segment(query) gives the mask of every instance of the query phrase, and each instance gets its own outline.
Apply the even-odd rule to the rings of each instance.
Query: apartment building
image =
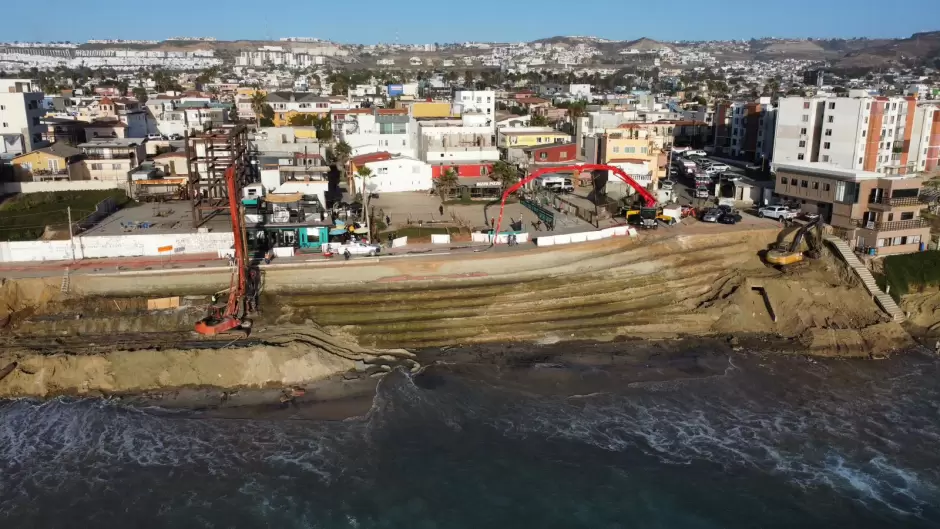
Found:
[[[655,189],[659,180],[665,177],[667,166],[667,156],[660,145],[652,138],[638,136],[628,129],[617,129],[609,130],[584,139],[584,162],[616,166],[632,177],[640,185],[649,189]],[[608,182],[608,193],[619,189],[622,195],[631,194],[633,190],[627,188],[619,179],[611,178]]]
[[[494,121],[496,96],[495,91],[489,90],[455,90],[453,96],[453,102],[454,106],[453,115],[461,115],[468,112],[478,112],[486,116],[492,121]]]
[[[846,240],[855,250],[876,255],[887,255],[919,251],[930,239],[929,222],[919,215],[927,200],[921,194],[924,178],[913,175],[887,175],[875,172],[841,168],[828,163],[799,161],[801,162],[774,162],[776,172],[775,193],[788,199],[798,201],[804,211],[817,212],[833,227],[835,233]]]
[[[716,154],[747,159],[756,162],[770,159],[773,153],[774,135],[778,110],[772,105],[770,97],[762,97],[755,101],[720,102],[716,106],[714,117],[714,137],[713,146]]]
[[[130,171],[140,165],[146,159],[145,138],[112,138],[102,139],[91,140],[78,146],[84,154],[90,180],[127,182]]]
[[[888,174],[905,174],[936,169],[940,143],[940,106],[936,103],[919,103],[914,96],[898,97],[870,97],[861,93],[850,97],[789,97],[781,99],[775,135],[774,160],[778,162],[820,162],[841,168]]]
[[[417,152],[417,158],[435,166],[470,164],[479,164],[485,162],[494,162],[500,159],[499,152],[494,140],[492,127],[484,122],[485,116],[470,116],[459,118],[418,120],[414,141]]]
[[[298,92],[270,92],[267,97],[268,104],[270,104],[274,112],[274,122],[275,126],[284,126],[289,125],[290,118],[298,114],[307,114],[326,115],[330,110],[330,102],[329,98],[321,97],[308,93]]]
[[[33,151],[48,144],[43,138],[43,134],[48,130],[41,120],[45,113],[43,105],[44,101],[44,95],[35,82],[27,79],[0,79],[0,155],[17,155]]]
[[[410,118],[404,110],[392,109],[353,109],[331,112],[336,135],[348,143],[356,155],[380,151],[386,151],[393,154],[411,157],[415,157],[415,144],[413,140],[417,126],[415,121]]]

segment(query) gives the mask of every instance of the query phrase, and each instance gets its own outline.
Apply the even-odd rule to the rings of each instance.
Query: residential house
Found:
[[[432,189],[432,175],[431,166],[423,161],[412,158],[396,156],[391,158],[364,163],[372,172],[371,176],[365,182],[366,190],[371,193],[412,192],[419,191],[426,191]],[[354,175],[354,185],[356,190],[361,192],[363,184],[361,177]]]
[[[169,177],[173,177],[188,176],[187,164],[185,150],[176,151],[159,154],[153,157],[153,162],[163,173]]]
[[[270,92],[266,99],[274,112],[274,126],[288,126],[292,117],[299,114],[313,114],[322,116],[328,114],[330,110],[330,99],[303,92]]]
[[[338,125],[339,131],[338,136],[348,143],[356,155],[379,151],[385,151],[408,157],[415,157],[415,146],[413,141],[416,136],[417,122],[411,119],[404,109],[354,109],[330,112],[334,119],[334,126]]]
[[[924,178],[916,175],[887,175],[875,172],[837,167],[823,162],[778,162],[773,163],[776,172],[775,193],[781,197],[800,202],[802,210],[820,214],[825,222],[831,225],[835,233],[847,241],[858,251],[879,256],[920,251],[930,239],[929,221],[920,215],[928,200],[922,193]]]
[[[417,158],[433,165],[476,164],[484,162],[493,162],[499,160],[499,152],[494,142],[492,126],[486,124],[486,116],[475,114],[456,119],[418,120],[413,139],[417,152]]]
[[[49,143],[63,142],[72,145],[77,145],[86,141],[85,127],[87,122],[66,118],[46,117],[42,121],[46,128],[42,138]]]
[[[99,138],[91,140],[77,146],[84,152],[91,180],[126,182],[130,171],[141,164],[146,159],[145,138],[115,138],[103,139]]]
[[[20,155],[13,158],[12,163],[15,181],[23,182],[32,181],[83,180],[90,179],[84,160],[84,153],[80,150],[69,145],[64,142],[57,142],[29,153]]]
[[[500,149],[507,150],[511,148],[521,148],[538,146],[545,144],[566,143],[571,141],[571,136],[565,133],[555,130],[550,127],[519,127],[515,128],[504,128],[497,131],[497,144]]]
[[[44,96],[35,82],[27,79],[0,79],[0,155],[15,155],[30,152],[47,144],[42,135],[46,130],[41,120],[45,113],[43,106]]]
[[[667,157],[661,146],[655,137],[638,135],[636,130],[618,128],[586,138],[583,145],[584,161],[588,163],[604,164],[618,167],[630,176],[640,185],[649,189],[655,189],[660,178],[664,178],[666,173]],[[608,182],[608,192],[619,191],[625,195],[632,194],[632,189],[622,184],[619,179],[611,178]]]
[[[543,146],[531,147],[520,149],[511,149],[507,161],[517,164],[522,168],[530,171],[546,167],[577,164],[577,145],[572,142]]]
[[[123,138],[127,137],[127,125],[116,118],[112,119],[99,119],[86,124],[85,129],[85,137],[92,140],[99,138]]]

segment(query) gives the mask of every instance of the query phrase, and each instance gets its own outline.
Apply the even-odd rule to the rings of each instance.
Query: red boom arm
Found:
[[[239,188],[236,181],[237,177],[235,167],[230,165],[225,172],[225,176],[227,187],[231,220],[234,238],[234,245],[237,274],[237,284],[230,286],[228,303],[224,315],[234,317],[238,309],[238,301],[244,296],[246,289],[246,250],[242,236],[242,219],[239,205],[240,201]]]
[[[654,207],[656,203],[656,199],[644,188],[618,167],[600,164],[584,164],[568,166],[547,168],[537,170],[524,178],[505,191],[502,198],[500,212],[494,235],[493,243],[496,244],[507,198],[513,193],[532,180],[546,173],[554,173],[570,171],[577,172],[599,170],[611,171],[623,181],[632,187],[645,201],[647,207]]]

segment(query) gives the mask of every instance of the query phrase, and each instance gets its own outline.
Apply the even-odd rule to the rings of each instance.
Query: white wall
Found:
[[[185,254],[201,254],[206,253],[217,254],[219,250],[226,249],[232,246],[234,240],[231,232],[216,232],[210,233],[159,234],[75,237],[74,241],[36,241],[0,242],[0,261],[7,262],[71,260],[74,252],[74,259],[155,256],[165,256]],[[167,249],[161,252],[160,248]]]
[[[368,179],[367,188],[370,192],[379,193],[424,191],[432,188],[431,166],[418,160],[403,158],[398,158],[389,160],[367,163],[367,167],[372,170],[372,176]],[[361,177],[355,177],[356,190],[361,190],[363,185]]]
[[[126,189],[127,185],[127,181],[99,181],[90,180],[86,181],[70,181],[48,182],[14,182],[0,183],[0,192],[5,193],[32,193],[43,192],[66,191],[100,190],[111,189]]]

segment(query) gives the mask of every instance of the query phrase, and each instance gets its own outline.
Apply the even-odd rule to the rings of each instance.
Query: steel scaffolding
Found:
[[[211,129],[203,133],[186,137],[186,154],[189,179],[188,184],[192,207],[193,229],[200,227],[217,214],[229,212],[228,190],[224,171],[230,166],[235,165],[235,188],[238,193],[252,180],[252,171],[249,156],[247,128],[242,124],[230,127]]]

